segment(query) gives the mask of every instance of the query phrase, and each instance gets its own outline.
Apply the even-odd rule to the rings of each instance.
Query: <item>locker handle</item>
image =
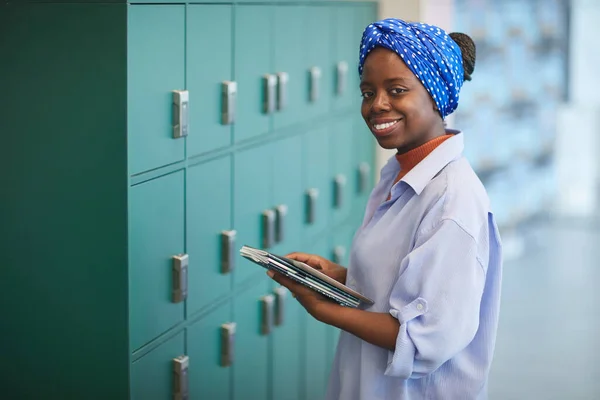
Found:
[[[342,264],[346,254],[346,250],[344,246],[336,246],[333,251],[333,253],[334,263],[338,264]]]
[[[173,400],[187,400],[189,397],[189,381],[188,374],[189,360],[188,356],[179,356],[173,360]]]
[[[233,271],[235,267],[235,241],[237,233],[235,230],[231,230],[227,231],[221,231],[221,274],[227,274]]]
[[[343,95],[346,89],[348,65],[346,61],[340,61],[337,65],[337,94],[339,95]]]
[[[344,187],[346,184],[346,179],[345,175],[341,174],[339,174],[335,176],[334,181],[334,206],[337,208],[341,208],[343,204],[343,195]]]
[[[314,188],[309,188],[306,193],[306,224],[312,224],[315,222],[316,214],[316,202],[319,195],[318,189]]]
[[[261,313],[262,317],[261,328],[261,335],[269,335],[271,332],[273,324],[273,316],[274,296],[270,294],[262,296],[260,301],[261,303]]]
[[[322,73],[320,68],[315,66],[315,67],[310,68],[309,72],[310,76],[310,93],[309,97],[310,102],[316,102],[319,97],[319,84]]]
[[[285,237],[285,219],[288,211],[288,207],[282,203],[275,208],[276,218],[275,238],[275,242],[278,243],[283,241]]]
[[[276,92],[277,80],[277,76],[270,74],[264,74],[263,77],[263,112],[266,114],[270,114],[275,111],[277,96]]]
[[[284,110],[287,106],[288,93],[287,92],[287,84],[289,80],[289,75],[285,72],[278,72],[277,75],[277,88],[278,86],[277,95],[277,110]]]
[[[370,166],[369,164],[365,162],[361,162],[358,167],[359,171],[359,193],[365,193],[367,189],[369,182]]]
[[[284,321],[285,309],[285,301],[288,290],[283,287],[279,287],[274,290],[276,302],[275,307],[275,320],[274,322],[275,326],[279,326],[283,325]]]
[[[235,334],[236,330],[236,323],[232,322],[221,324],[221,361],[220,363],[222,367],[227,367],[232,365],[234,361]]]
[[[236,108],[237,82],[229,81],[223,81],[222,84],[222,118],[221,123],[224,125],[229,125],[235,123]]]
[[[273,246],[274,239],[275,221],[275,212],[270,209],[263,211],[262,216],[262,248],[267,249]]]
[[[186,254],[180,254],[172,257],[172,300],[175,304],[183,301],[187,298],[188,272],[189,256]]]
[[[172,120],[173,138],[181,138],[188,135],[189,125],[189,92],[186,90],[172,90]]]

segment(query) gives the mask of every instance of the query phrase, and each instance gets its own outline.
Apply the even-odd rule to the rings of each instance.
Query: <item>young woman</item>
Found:
[[[485,189],[463,155],[463,133],[445,129],[444,118],[456,109],[462,84],[474,72],[475,46],[467,35],[455,33],[449,35],[437,26],[387,19],[369,25],[364,32],[360,49],[359,68],[363,101],[361,113],[381,147],[398,151],[381,170],[381,178],[371,194],[362,225],[355,235],[348,269],[315,255],[292,253],[289,257],[307,263],[374,300],[374,306],[356,309],[339,306],[316,293],[277,274],[268,273],[274,280],[287,287],[313,317],[342,330],[328,387],[327,400],[421,399],[464,400],[487,398],[487,380],[494,349],[499,309],[502,260],[500,238]]]

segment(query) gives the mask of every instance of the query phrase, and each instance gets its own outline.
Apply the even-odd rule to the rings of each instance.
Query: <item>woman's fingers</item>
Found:
[[[322,270],[326,267],[324,259],[319,256],[311,254],[296,252],[286,255],[287,258],[293,259],[304,263],[316,269]]]

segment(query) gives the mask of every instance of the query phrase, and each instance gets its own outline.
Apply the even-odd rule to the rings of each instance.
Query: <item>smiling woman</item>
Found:
[[[320,295],[277,274],[271,276],[290,290],[313,317],[342,330],[329,383],[327,400],[417,399],[487,399],[487,379],[493,356],[499,310],[502,258],[500,239],[486,191],[463,154],[463,133],[445,128],[444,119],[457,108],[463,81],[471,79],[475,63],[475,47],[472,40],[465,34],[448,34],[438,27],[394,19],[387,19],[368,25],[362,37],[359,62],[360,86],[363,98],[361,114],[381,147],[398,151],[381,170],[381,179],[371,194],[362,225],[355,234],[347,270],[315,255],[294,253],[287,256],[305,262],[342,282],[374,300],[374,305],[351,309],[330,302]]]

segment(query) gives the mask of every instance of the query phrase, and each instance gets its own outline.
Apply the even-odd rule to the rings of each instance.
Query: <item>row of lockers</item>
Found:
[[[166,336],[161,342],[135,354],[131,370],[131,389],[132,399],[156,400],[169,398],[180,393],[187,393],[190,399],[227,399],[242,400],[261,399],[294,400],[322,398],[328,379],[339,331],[313,319],[286,290],[282,291],[268,278],[257,277],[240,289],[237,294],[203,313],[199,320],[192,321],[185,329]],[[339,253],[339,247],[346,248],[351,244],[353,227],[351,223],[338,229],[330,241],[326,234],[310,245],[302,247],[307,251],[331,257],[341,263],[347,263],[347,254]]]
[[[282,253],[299,250],[302,243],[307,243],[352,219],[356,227],[373,184],[371,167],[373,163],[373,141],[367,129],[354,114],[320,127],[224,156],[135,185],[130,190],[130,259],[131,349],[135,350],[226,296],[262,271],[238,255],[239,248],[245,244]],[[173,264],[174,275],[170,276],[169,262]]]
[[[347,109],[358,104],[360,100],[357,69],[358,49],[362,30],[374,17],[372,4],[340,4],[334,5],[210,5],[205,4],[175,5],[131,5],[128,14],[128,125],[130,174],[134,175],[206,154],[278,131],[327,116],[333,112]]]

